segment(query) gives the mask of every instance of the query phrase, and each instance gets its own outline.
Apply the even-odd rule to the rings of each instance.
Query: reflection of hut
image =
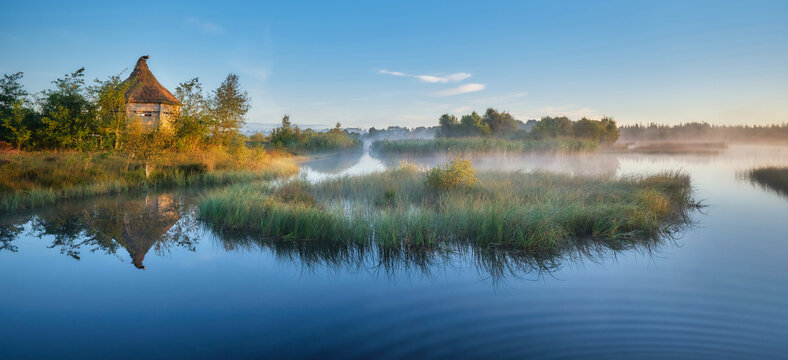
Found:
[[[177,98],[159,83],[149,69],[146,62],[149,56],[142,56],[138,60],[134,70],[124,82],[124,84],[130,84],[125,94],[126,100],[126,115],[131,119],[139,119],[144,124],[149,127],[154,127],[169,128],[173,120],[179,112],[182,104]]]
[[[122,217],[123,228],[122,233],[122,244],[128,251],[132,259],[132,263],[139,269],[144,269],[143,261],[145,256],[156,243],[161,240],[171,227],[180,219],[174,199],[169,195],[161,195],[156,197],[146,196],[143,202],[133,204],[128,203]]]

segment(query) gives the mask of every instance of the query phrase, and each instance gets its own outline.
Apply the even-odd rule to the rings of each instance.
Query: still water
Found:
[[[354,358],[667,358],[786,358],[788,346],[788,198],[742,179],[741,171],[768,165],[788,166],[788,147],[734,146],[716,155],[663,155],[607,154],[568,156],[475,156],[476,168],[515,171],[549,170],[582,174],[628,175],[681,169],[691,175],[697,198],[708,206],[692,215],[692,224],[674,238],[650,248],[582,250],[544,261],[474,249],[463,251],[427,253],[382,253],[377,250],[300,241],[276,241],[220,232],[201,221],[195,204],[200,192],[180,192],[117,196],[67,202],[30,212],[20,212],[0,217],[0,358],[200,358],[331,357]],[[312,180],[384,170],[404,160],[361,152],[313,160],[302,165],[302,177]],[[446,161],[447,155],[405,160],[427,166]]]

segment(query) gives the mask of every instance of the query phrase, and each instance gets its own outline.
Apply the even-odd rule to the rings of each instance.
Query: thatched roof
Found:
[[[123,84],[131,82],[130,88],[126,91],[125,96],[128,103],[149,103],[158,104],[181,105],[181,103],[177,98],[158,82],[147,66],[146,60],[150,57],[146,55],[139,58],[133,71]]]

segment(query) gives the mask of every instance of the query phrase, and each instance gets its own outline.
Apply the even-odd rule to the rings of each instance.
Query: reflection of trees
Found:
[[[13,225],[0,225],[0,237],[3,241],[1,247],[12,251],[16,248],[12,242],[22,230],[22,225],[32,217],[32,234],[39,237],[51,236],[53,240],[49,247],[58,249],[61,253],[78,260],[82,251],[97,252],[115,255],[121,248],[126,250],[137,268],[144,269],[143,261],[147,253],[152,249],[158,254],[168,253],[173,247],[182,247],[193,251],[197,240],[191,234],[196,225],[194,210],[184,205],[183,201],[173,194],[149,194],[141,196],[119,196],[108,198],[98,198],[83,202],[65,202],[47,209],[42,209],[26,219]]]
[[[24,229],[23,225],[29,221],[29,216],[12,215],[7,217],[0,217],[0,252],[4,251],[17,252],[17,247],[13,242]]]

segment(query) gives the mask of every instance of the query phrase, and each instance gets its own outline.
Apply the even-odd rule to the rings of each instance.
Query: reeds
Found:
[[[290,155],[260,151],[250,151],[236,156],[222,152],[187,154],[167,154],[149,177],[145,177],[143,166],[129,161],[125,155],[114,153],[102,153],[82,154],[74,152],[12,152],[0,153],[0,212],[51,204],[59,200],[125,192],[135,190],[158,189],[166,187],[212,186],[243,182],[268,180],[296,173],[298,169],[295,159]]]
[[[277,189],[264,184],[248,184],[229,187],[212,192],[200,202],[201,217],[219,228],[245,231],[268,237],[374,244],[385,248],[418,247],[434,248],[446,245],[507,248],[534,253],[549,253],[573,246],[574,241],[598,241],[612,248],[621,248],[635,242],[655,242],[675,229],[676,225],[685,222],[688,209],[698,205],[692,199],[689,178],[685,174],[671,173],[645,177],[634,176],[621,178],[574,176],[545,173],[513,173],[483,172],[478,174],[478,182],[468,188],[439,190],[425,185],[425,173],[408,165],[398,169],[364,176],[340,178],[312,184],[301,182],[297,187],[297,198],[315,199],[308,201],[285,201]]]
[[[788,196],[788,168],[784,167],[764,167],[750,170],[745,174],[749,180],[766,188],[782,195]]]
[[[510,153],[537,152],[568,153],[588,152],[596,150],[598,146],[598,142],[584,139],[574,138],[535,139],[516,140],[489,138],[437,138],[428,140],[375,141],[370,148],[376,152],[388,154],[428,154],[440,152],[475,153],[483,152]]]

